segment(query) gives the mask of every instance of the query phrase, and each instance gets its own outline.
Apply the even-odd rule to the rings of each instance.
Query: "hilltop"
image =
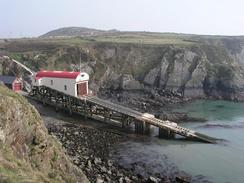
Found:
[[[82,37],[95,36],[102,35],[110,33],[119,32],[116,30],[107,30],[109,31],[95,29],[83,27],[63,27],[65,28],[61,28],[54,30],[53,30],[39,37],[42,37],[40,38],[57,37],[74,37],[78,36]]]
[[[185,34],[180,33],[158,32],[136,31],[120,31],[116,29],[106,30],[102,30],[90,28],[82,27],[65,27],[54,30],[50,31],[40,36],[40,38],[48,39],[49,38],[67,38],[72,39],[79,38],[88,41],[108,42],[123,43],[127,43],[150,44],[156,45],[165,44],[185,44],[189,45],[194,44],[200,44],[207,43],[214,44],[220,40],[224,40],[229,41],[231,45],[233,40],[241,40],[244,44],[244,36],[229,36],[207,35]]]

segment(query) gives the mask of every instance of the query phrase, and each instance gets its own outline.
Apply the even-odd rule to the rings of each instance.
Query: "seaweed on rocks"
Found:
[[[153,175],[148,177],[143,177],[134,173],[133,170],[122,167],[118,164],[110,159],[109,156],[110,149],[116,144],[125,140],[125,136],[105,131],[92,128],[85,127],[73,124],[50,124],[47,126],[49,133],[57,137],[64,147],[75,165],[77,165],[86,175],[88,179],[92,182],[100,183],[105,182],[117,182],[121,183],[140,182],[150,182],[154,183],[158,182],[172,182],[162,177],[154,177]]]

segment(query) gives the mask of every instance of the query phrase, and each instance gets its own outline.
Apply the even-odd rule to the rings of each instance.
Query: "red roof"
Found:
[[[40,71],[38,72],[37,72],[35,77],[38,78],[46,77],[59,78],[63,78],[76,79],[77,77],[80,73],[81,72],[75,72],[59,71]]]

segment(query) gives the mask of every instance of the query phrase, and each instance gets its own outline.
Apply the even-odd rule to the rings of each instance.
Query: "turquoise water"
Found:
[[[227,141],[216,145],[208,144],[185,144],[184,146],[174,145],[173,144],[169,145],[164,149],[166,154],[167,154],[176,162],[180,169],[195,175],[200,173],[210,178],[214,182],[223,182],[244,183],[244,103],[238,103],[223,101],[194,101],[196,102],[179,107],[176,111],[188,112],[189,116],[203,117],[209,120],[205,123],[186,123],[181,125],[187,127],[217,138],[225,139]]]
[[[177,107],[174,111],[187,112],[190,116],[197,117],[202,117],[207,119],[207,122],[192,122],[182,123],[181,126],[187,127],[211,136],[226,140],[220,142],[217,144],[211,144],[173,140],[165,140],[154,138],[148,142],[130,142],[125,144],[121,149],[126,149],[120,152],[122,156],[121,161],[128,163],[143,162],[148,166],[151,171],[158,172],[163,174],[166,170],[173,174],[176,172],[183,171],[193,176],[192,182],[211,182],[222,183],[226,182],[235,183],[244,183],[244,103],[238,103],[223,101],[204,101],[199,100],[192,103]],[[178,168],[174,168],[175,165]]]

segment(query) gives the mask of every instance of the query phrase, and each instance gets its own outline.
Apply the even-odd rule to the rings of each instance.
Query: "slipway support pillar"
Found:
[[[58,112],[59,111],[58,102],[58,95],[57,91],[54,92],[55,102],[55,111]]]
[[[150,129],[151,125],[147,123],[143,122],[145,123],[145,128],[144,133],[148,135],[149,134],[151,133]]]
[[[122,118],[121,123],[122,121],[122,128],[125,129],[129,129],[130,124],[129,119],[129,117],[125,115],[123,115]]]
[[[87,106],[87,102],[88,101],[84,100],[84,117],[86,121],[88,116]]]
[[[144,134],[145,130],[145,122],[136,120],[135,123],[135,133],[140,134]]]
[[[67,105],[68,109],[69,115],[72,115],[73,111],[72,113],[72,108],[71,99],[72,98],[68,97],[68,107]]]
[[[159,138],[172,139],[175,137],[175,133],[168,129],[159,128]]]
[[[109,116],[109,111],[105,109],[104,110],[104,122],[109,122],[110,121]]]

